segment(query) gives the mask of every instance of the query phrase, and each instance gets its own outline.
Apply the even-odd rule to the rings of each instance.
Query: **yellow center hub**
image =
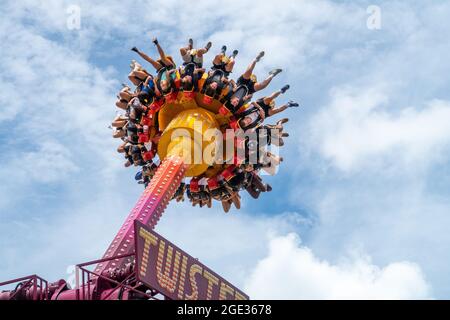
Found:
[[[204,141],[204,137],[208,136],[207,131],[212,132],[219,129],[219,125],[215,118],[215,115],[211,112],[199,107],[192,108],[182,111],[185,107],[181,106],[175,107],[174,103],[174,107],[179,109],[178,114],[172,109],[170,113],[175,115],[165,128],[158,144],[158,153],[161,160],[169,156],[177,156],[182,158],[187,166],[186,176],[191,177],[200,175],[206,172],[210,164],[206,163],[203,155],[205,150],[214,140]],[[166,111],[172,106],[165,106]],[[168,122],[167,117],[163,121]]]

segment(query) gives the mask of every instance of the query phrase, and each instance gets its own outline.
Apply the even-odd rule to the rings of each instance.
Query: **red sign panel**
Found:
[[[143,224],[135,220],[135,241],[137,270],[138,280],[150,287],[158,291],[171,299],[178,300],[247,300],[250,298],[237,288],[179,248]]]

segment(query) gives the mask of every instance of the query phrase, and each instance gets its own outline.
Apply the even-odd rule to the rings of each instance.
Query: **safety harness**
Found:
[[[207,89],[211,83],[215,82],[219,83],[215,91],[215,93],[211,98],[215,99],[219,99],[220,96],[226,85],[222,80],[224,76],[224,71],[220,70],[214,70],[213,74],[212,75],[208,77],[203,85],[201,92],[202,94],[206,94]]]

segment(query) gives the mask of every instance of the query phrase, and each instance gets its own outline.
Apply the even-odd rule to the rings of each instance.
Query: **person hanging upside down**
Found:
[[[255,199],[259,198],[261,192],[268,192],[272,191],[272,187],[268,184],[265,184],[262,180],[260,176],[255,172],[253,166],[247,166],[247,168],[245,172],[247,173],[245,186],[244,187],[249,194]]]
[[[137,86],[146,80],[147,77],[151,74],[145,70],[137,61],[133,60],[132,60],[130,65],[131,71],[128,76],[129,80],[136,86]]]
[[[225,108],[233,114],[239,110],[243,106],[248,102],[249,102],[255,92],[263,89],[267,87],[273,78],[283,70],[279,69],[275,69],[269,72],[269,77],[262,82],[261,83],[257,82],[257,77],[252,73],[256,65],[264,55],[264,50],[258,54],[258,55],[250,65],[245,72],[245,73],[238,78],[237,83],[233,91],[229,93],[224,103]]]
[[[225,77],[228,77],[232,71],[234,67],[235,63],[235,59],[238,53],[238,50],[234,50],[231,56],[227,58],[226,53],[227,47],[224,45],[221,50],[221,53],[220,53],[214,57],[213,63],[212,70],[220,70],[224,72]]]
[[[151,99],[150,95],[149,95],[144,91],[142,91],[135,97],[130,101],[128,105],[127,114],[129,118],[132,122],[136,123],[140,122],[140,120],[143,114],[147,109],[147,107],[146,107],[149,103]]]
[[[248,67],[244,74],[239,77],[237,81],[237,85],[240,86],[242,85],[247,87],[250,95],[267,87],[272,80],[275,76],[282,72],[282,69],[275,69],[269,72],[269,76],[262,82],[258,82],[256,76],[252,73],[256,65],[264,55],[264,50],[258,54],[258,55],[252,62]]]
[[[203,66],[203,55],[207,53],[213,44],[209,41],[204,48],[196,49],[193,48],[193,40],[189,38],[188,44],[187,46],[180,49],[180,53],[182,57],[183,61],[183,65],[186,65],[190,63],[194,63],[197,68],[202,68]]]
[[[211,103],[213,99],[217,99],[221,96],[223,91],[227,87],[225,86],[231,85],[233,89],[235,86],[234,80],[229,80],[224,74],[223,70],[211,70],[208,72],[208,76],[205,81],[202,88],[201,93],[205,95],[203,101],[204,103],[209,104]]]
[[[288,85],[283,86],[280,90],[275,92],[269,96],[261,98],[256,101],[256,103],[260,108],[264,110],[264,118],[266,118],[274,115],[284,111],[288,108],[293,107],[298,107],[299,105],[298,103],[291,101],[277,108],[275,106],[275,99],[281,94],[283,94],[291,87]]]
[[[122,84],[123,87],[119,93],[119,94],[117,97],[116,106],[121,109],[126,110],[129,102],[133,97],[133,93],[131,92],[131,88],[127,85],[126,84]]]
[[[156,81],[157,89],[160,93],[160,95],[164,96],[167,102],[171,102],[175,100],[179,91],[181,83],[180,79],[177,79],[177,74],[176,69],[162,69],[165,71],[159,73],[159,77]]]
[[[280,146],[278,147],[284,146],[284,142],[283,138],[289,137],[288,133],[284,131],[284,126],[282,126],[290,120],[287,118],[283,118],[278,121],[275,125],[266,124],[257,128],[256,130],[258,135],[264,140],[267,145]],[[265,135],[265,139],[263,138]]]
[[[139,56],[151,64],[155,69],[158,73],[162,68],[172,69],[176,67],[176,66],[171,56],[166,56],[164,51],[160,45],[156,37],[155,39],[154,37],[153,42],[155,44],[160,55],[160,59],[155,60],[150,57],[146,54],[138,49],[137,47],[133,47],[131,50],[139,54]]]
[[[235,115],[238,119],[237,124],[239,128],[245,131],[249,130],[253,130],[259,127],[263,123],[264,119],[264,111],[259,105],[254,102],[251,102],[246,109],[238,113],[235,113]]]
[[[149,75],[144,82],[140,83],[137,87],[136,89],[138,93],[140,93],[144,92],[149,95],[152,99],[156,96],[156,79],[151,75]]]
[[[181,80],[181,88],[183,91],[185,97],[191,99],[195,98],[195,92],[199,92],[199,87],[198,83],[206,69],[197,67],[194,63],[188,63],[179,69]]]
[[[233,80],[233,90],[232,90],[225,96],[223,100],[223,104],[226,110],[227,110],[233,114],[237,113],[251,98],[252,96],[249,92],[248,88],[242,85],[238,87]]]

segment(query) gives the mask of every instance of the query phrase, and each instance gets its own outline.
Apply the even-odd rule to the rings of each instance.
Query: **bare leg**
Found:
[[[133,72],[131,73],[130,73],[128,77],[131,82],[136,86],[137,86],[142,82],[137,78],[135,77]]]
[[[156,46],[162,62],[166,65],[169,66],[169,65],[173,65],[172,61],[169,60],[165,54],[164,50],[162,48],[159,43],[159,42],[156,41],[156,44],[154,40],[154,42]]]
[[[288,107],[288,105],[286,104],[282,105],[281,107],[274,109],[269,110],[269,116],[272,116],[281,112],[285,111]]]
[[[239,193],[236,192],[231,199],[231,200],[237,209],[240,209],[241,207],[240,197]]]
[[[242,75],[244,79],[248,80],[249,79],[250,79],[257,62],[256,60],[257,59],[253,60],[251,64],[248,67],[244,74]]]
[[[119,95],[121,99],[129,101],[130,99],[131,101],[132,95],[132,94],[128,92],[120,92]]]
[[[260,83],[256,83],[254,86],[255,90],[258,91],[265,89],[270,83],[274,77],[275,76],[271,75],[269,77],[264,80],[264,81]]]
[[[136,49],[138,51],[136,51],[140,57],[148,62],[157,70],[158,70],[163,66],[160,63],[154,60],[146,54],[145,53],[141,51]]]
[[[111,125],[111,126],[116,128],[120,128],[124,127],[127,122],[127,120],[114,120]]]
[[[120,153],[125,153],[125,147],[127,143],[128,142],[125,142],[117,148],[117,152]]]
[[[134,76],[140,80],[141,81],[145,81],[149,75],[147,72],[141,71],[133,71]]]
[[[113,138],[121,138],[125,136],[126,134],[127,133],[123,130],[117,129],[119,130],[115,130],[113,133]]]
[[[273,93],[269,96],[263,98],[264,102],[264,104],[268,105],[281,94],[281,91],[277,91]]]
[[[205,54],[210,50],[206,47],[204,48],[197,49],[197,56],[201,58],[204,54]]]
[[[225,70],[228,72],[232,72],[233,69],[235,64],[235,59],[231,57],[229,60],[229,61],[225,67]]]
[[[181,48],[180,49],[180,53],[182,57],[186,55],[190,49],[189,47],[183,47]]]
[[[216,65],[220,65],[222,62],[222,60],[225,55],[224,53],[219,53],[221,54],[216,55],[213,61],[213,64]]]
[[[117,107],[121,109],[126,110],[127,108],[127,103],[119,101],[117,101],[116,104]]]
[[[252,62],[248,67],[244,74],[243,73],[243,78],[247,80],[250,79],[257,62],[261,61],[260,60],[264,55],[265,54],[264,51],[263,51],[258,54],[258,55]]]

